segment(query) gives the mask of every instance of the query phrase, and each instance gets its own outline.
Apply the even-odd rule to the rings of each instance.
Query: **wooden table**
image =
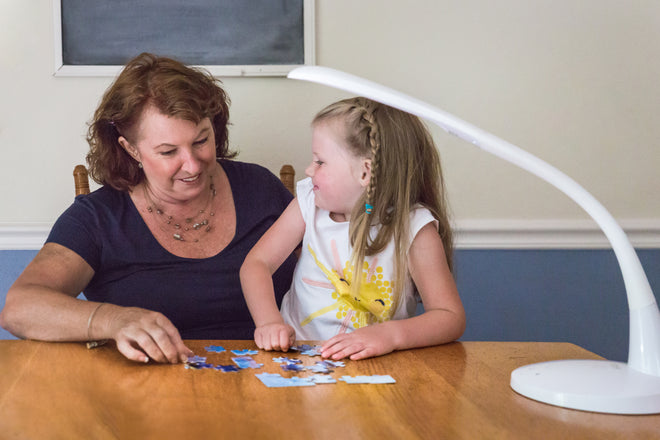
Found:
[[[255,377],[255,373],[270,372],[289,376],[304,373],[286,373],[271,358],[283,355],[278,352],[260,352],[252,358],[265,365],[260,369],[226,373],[210,370],[188,370],[183,365],[137,364],[122,357],[111,344],[90,351],[81,343],[47,343],[28,341],[0,341],[0,439],[103,439],[110,438],[133,439],[167,438],[242,439],[404,439],[411,438],[434,439],[559,439],[660,438],[660,416],[626,416],[598,414],[560,408],[533,401],[514,392],[509,386],[510,372],[520,365],[555,359],[599,357],[575,345],[563,343],[463,342],[428,348],[404,351],[365,361],[346,361],[346,366],[335,370],[332,376],[390,374],[397,384],[359,385],[343,383],[291,388],[268,388]],[[253,341],[188,341],[189,347],[213,364],[230,364],[231,353],[206,353],[203,347],[213,344],[230,349],[255,348]],[[319,358],[299,357],[308,365]]]

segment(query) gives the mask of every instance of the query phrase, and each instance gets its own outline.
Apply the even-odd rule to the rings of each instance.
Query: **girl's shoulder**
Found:
[[[439,224],[437,219],[433,215],[430,210],[421,204],[416,204],[413,208],[410,213],[409,221],[411,233],[411,239],[415,237],[415,235],[427,224],[432,222],[437,229]]]

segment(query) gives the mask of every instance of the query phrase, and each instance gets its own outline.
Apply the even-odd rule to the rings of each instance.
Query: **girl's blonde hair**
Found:
[[[357,297],[365,256],[377,254],[393,239],[395,247],[394,277],[391,317],[399,306],[407,268],[407,250],[410,244],[409,221],[411,211],[418,205],[426,207],[438,222],[438,232],[442,240],[448,265],[452,269],[453,239],[448,217],[448,209],[439,154],[430,134],[420,119],[413,115],[363,97],[356,97],[331,104],[316,115],[312,125],[331,120],[339,121],[343,127],[345,144],[356,157],[371,159],[371,177],[369,185],[351,213],[349,232],[353,250],[350,262],[354,272],[351,289],[353,294]],[[370,235],[370,227],[376,224],[382,225],[375,237]],[[372,207],[368,214],[365,207],[368,203]]]

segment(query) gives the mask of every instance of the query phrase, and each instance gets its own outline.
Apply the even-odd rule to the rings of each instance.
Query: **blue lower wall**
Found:
[[[456,253],[456,280],[468,316],[468,325],[462,340],[527,341],[557,341],[572,342],[611,360],[627,361],[629,324],[627,299],[620,270],[612,250],[461,250]],[[660,250],[637,250],[658,303],[660,296]]]
[[[572,342],[609,359],[626,361],[628,349],[628,309],[624,286],[615,256],[611,250],[457,250],[455,257],[455,273],[457,284],[467,312],[468,325],[462,340],[525,341],[557,341]],[[6,292],[15,279],[35,255],[37,251],[0,251],[0,307],[4,306]],[[637,251],[657,300],[660,296],[660,249]],[[10,334],[0,328],[0,339],[13,338]]]
[[[9,251],[0,251],[0,308],[4,307],[5,300],[7,291],[12,284],[37,253],[37,251],[29,250],[13,250]],[[15,339],[9,332],[0,327],[0,339]]]

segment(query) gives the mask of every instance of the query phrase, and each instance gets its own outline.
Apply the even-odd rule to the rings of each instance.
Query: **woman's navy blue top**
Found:
[[[80,255],[96,272],[83,294],[90,300],[143,308],[160,312],[169,318],[178,329],[183,339],[252,339],[255,328],[241,290],[239,270],[248,252],[292,200],[292,195],[270,171],[258,165],[226,160],[220,163],[226,173],[232,190],[236,214],[236,231],[232,240],[217,256],[201,259],[181,258],[170,253],[159,244],[147,227],[128,194],[105,186],[88,195],[78,196],[70,207],[57,220],[47,240],[64,246]],[[290,256],[273,277],[278,306],[290,285],[296,257]]]

